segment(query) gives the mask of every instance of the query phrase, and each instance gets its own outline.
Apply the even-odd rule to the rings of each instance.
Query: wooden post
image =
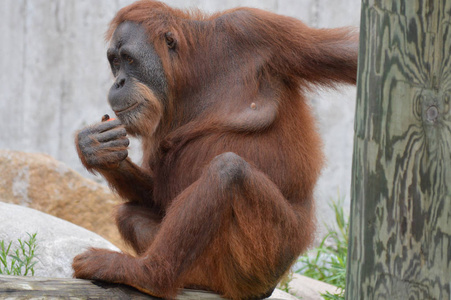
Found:
[[[346,298],[350,300],[359,299],[451,299],[451,111],[451,0],[362,0],[362,6],[360,50],[354,148],[352,188],[351,221]]]
[[[124,285],[97,281],[68,278],[51,278],[10,276],[0,275],[0,299],[91,299],[150,300],[156,300],[160,299],[140,292],[134,288]],[[176,298],[176,300],[225,300],[217,294],[205,291],[183,289]]]

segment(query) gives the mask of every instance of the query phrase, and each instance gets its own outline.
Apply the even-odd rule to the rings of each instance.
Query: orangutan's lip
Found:
[[[136,103],[124,109],[120,110],[112,110],[116,113],[114,114],[119,114],[124,113],[128,111],[132,110],[139,106],[140,104],[141,103],[137,102]]]

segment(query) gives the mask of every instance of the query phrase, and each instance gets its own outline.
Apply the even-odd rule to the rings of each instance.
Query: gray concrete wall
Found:
[[[134,1],[128,0],[0,0],[0,148],[7,149],[47,153],[64,162],[86,176],[90,176],[82,167],[76,154],[73,141],[74,132],[87,125],[98,121],[104,113],[113,114],[106,101],[107,92],[112,81],[105,54],[106,46],[103,37],[109,21],[117,10]],[[345,88],[338,91],[310,94],[318,119],[318,125],[325,142],[325,151],[329,162],[317,187],[318,212],[320,223],[331,219],[331,211],[327,206],[328,201],[339,193],[347,199],[345,206],[349,204],[355,88]],[[197,7],[209,12],[240,6],[258,7],[298,18],[315,27],[359,26],[360,0],[217,0],[173,0],[166,3],[182,8]],[[133,156],[139,161],[139,151],[134,151]],[[131,147],[137,149],[139,144],[135,140]]]

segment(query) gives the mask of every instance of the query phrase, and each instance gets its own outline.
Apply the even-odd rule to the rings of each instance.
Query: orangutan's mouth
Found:
[[[116,115],[125,113],[136,109],[136,108],[142,104],[143,103],[137,102],[132,105],[128,107],[121,110],[114,110],[114,111]]]

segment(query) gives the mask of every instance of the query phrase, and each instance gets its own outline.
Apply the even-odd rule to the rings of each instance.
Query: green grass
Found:
[[[328,233],[324,238],[318,247],[309,252],[309,254],[300,257],[299,260],[302,266],[295,272],[312,278],[321,281],[331,284],[339,288],[339,292],[335,294],[327,293],[322,295],[325,300],[344,300],[344,291],[346,284],[346,265],[347,253],[348,237],[349,217],[344,215],[342,200],[337,202],[333,201],[330,205],[335,212],[336,226],[334,227],[327,226]]]
[[[26,276],[30,274],[30,272],[33,277],[34,273],[34,267],[37,262],[36,259],[36,250],[37,246],[36,241],[36,233],[32,234],[27,233],[29,239],[25,241],[18,239],[19,246],[13,247],[12,248],[13,242],[6,243],[2,239],[0,242],[0,274],[7,275]]]

